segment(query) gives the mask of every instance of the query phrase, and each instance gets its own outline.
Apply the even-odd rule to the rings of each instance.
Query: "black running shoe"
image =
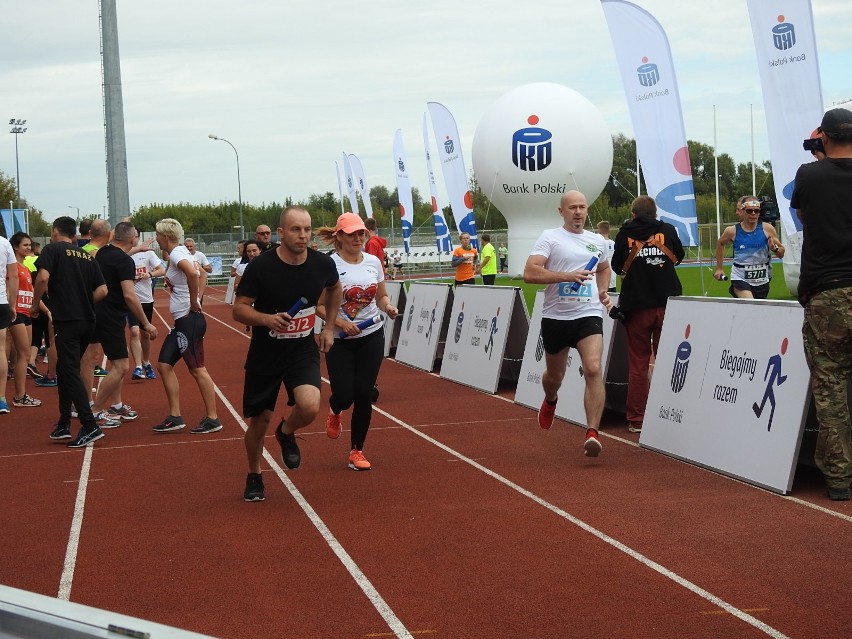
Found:
[[[185,424],[181,416],[177,416],[169,415],[159,424],[152,427],[153,431],[162,433],[174,431],[184,428]]]
[[[260,473],[248,473],[246,483],[244,494],[244,500],[248,502],[261,501],[265,500],[264,489],[264,485],[262,477]]]
[[[192,428],[189,432],[193,434],[203,434],[216,432],[222,429],[223,425],[219,419],[213,419],[206,416],[197,426]]]
[[[105,436],[98,426],[94,428],[86,431],[81,430],[81,431],[75,440],[67,444],[67,447],[74,448],[81,448]]]
[[[54,440],[71,439],[70,425],[64,425],[56,424],[52,433],[50,434],[50,438]]]
[[[295,434],[284,434],[281,429],[284,423],[283,419],[277,427],[275,433],[277,439],[282,449],[282,460],[285,466],[289,469],[297,469],[300,465],[300,451],[296,441]]]

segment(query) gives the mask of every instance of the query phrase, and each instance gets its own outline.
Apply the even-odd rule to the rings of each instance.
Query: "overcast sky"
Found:
[[[393,131],[402,127],[413,186],[428,195],[420,121],[427,101],[443,102],[456,116],[468,171],[471,167],[471,144],[478,122],[490,105],[506,91],[529,82],[558,82],[581,92],[599,108],[612,132],[634,136],[604,14],[597,0],[428,0],[424,2],[309,0],[239,0],[150,0],[119,3],[118,18],[131,210],[149,203],[236,201],[236,158],[228,144],[207,138],[211,132],[230,141],[239,151],[243,202],[257,204],[337,190],[334,164],[344,150],[361,158],[368,184],[395,187],[392,156]],[[100,30],[97,0],[4,0],[0,41],[3,118],[26,118],[27,133],[17,136],[21,192],[31,205],[46,211],[48,219],[64,214],[101,214],[107,201],[100,61]],[[654,15],[667,31],[674,57],[688,138],[713,145],[715,103],[718,150],[743,163],[751,160],[750,105],[754,105],[755,156],[758,163],[769,158],[758,72],[745,0],[717,0],[713,3],[642,0],[638,4]],[[849,0],[812,0],[825,106],[852,98]],[[0,171],[15,177],[15,136],[6,132],[0,144]]]

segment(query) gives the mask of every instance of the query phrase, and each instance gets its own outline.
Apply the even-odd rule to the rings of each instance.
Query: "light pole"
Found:
[[[235,152],[237,168],[238,192],[239,213],[240,225],[240,239],[244,239],[245,235],[243,217],[243,210],[241,196],[241,185],[240,174],[239,155],[237,150],[231,142],[226,139],[217,136],[213,134],[209,134],[208,137],[212,139],[226,142]]]
[[[80,219],[80,208],[72,205],[68,205],[67,204],[68,208],[76,209],[77,213],[76,220],[78,223]]]
[[[17,200],[19,202],[21,197],[19,173],[18,148],[18,135],[21,134],[26,133],[27,128],[22,125],[26,125],[26,120],[13,118],[8,122],[11,127],[10,133],[15,134],[16,167],[16,178]]]

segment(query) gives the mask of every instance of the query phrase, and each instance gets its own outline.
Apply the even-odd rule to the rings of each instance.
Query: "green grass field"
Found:
[[[729,282],[719,282],[712,277],[713,269],[706,265],[700,267],[694,264],[678,266],[677,272],[682,284],[684,296],[730,297],[728,290]],[[770,288],[769,299],[792,301],[796,299],[788,290],[784,280],[782,264],[776,261],[773,265],[773,276]],[[515,279],[505,276],[497,276],[496,285],[521,287],[528,308],[531,313],[536,291],[544,287],[542,285],[526,284],[519,278]],[[451,278],[439,278],[432,280],[421,281],[452,281]],[[730,268],[726,266],[726,272],[730,273]]]

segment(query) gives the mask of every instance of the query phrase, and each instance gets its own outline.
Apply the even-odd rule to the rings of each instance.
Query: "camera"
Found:
[[[621,322],[622,324],[626,324],[629,318],[629,314],[616,305],[614,305],[609,311],[609,317],[614,320]]]
[[[780,212],[777,204],[771,196],[762,196],[758,199],[761,201],[759,219],[760,222],[767,222],[771,224],[779,220],[780,218]]]
[[[803,150],[813,153],[819,152],[824,154],[825,152],[822,140],[821,138],[812,138],[803,140]]]

